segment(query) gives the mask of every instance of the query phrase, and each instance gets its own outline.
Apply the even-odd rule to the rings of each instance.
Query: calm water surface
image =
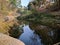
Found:
[[[32,31],[29,27],[29,25],[27,25],[23,27],[24,34],[23,32],[20,37],[18,38],[26,44],[24,45],[43,45],[41,42],[41,40],[38,35],[33,32],[35,31]]]

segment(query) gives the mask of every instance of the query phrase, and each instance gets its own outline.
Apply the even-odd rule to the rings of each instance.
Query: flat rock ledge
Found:
[[[21,41],[19,40],[14,38],[1,33],[0,34],[0,45],[26,45]]]

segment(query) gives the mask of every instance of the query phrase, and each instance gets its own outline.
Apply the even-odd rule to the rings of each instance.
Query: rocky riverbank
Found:
[[[25,45],[23,42],[17,39],[11,37],[4,34],[0,33],[0,45]]]

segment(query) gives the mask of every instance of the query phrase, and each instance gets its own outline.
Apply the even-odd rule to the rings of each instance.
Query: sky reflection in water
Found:
[[[31,30],[28,25],[27,25],[23,27],[24,33],[23,32],[19,39],[23,41],[26,45],[42,45],[41,40],[37,34],[34,34],[34,31]]]

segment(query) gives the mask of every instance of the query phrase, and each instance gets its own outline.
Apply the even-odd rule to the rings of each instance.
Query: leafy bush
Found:
[[[19,29],[19,26],[15,24],[11,27],[10,26],[9,35],[15,38],[18,38],[21,34],[22,33]]]

